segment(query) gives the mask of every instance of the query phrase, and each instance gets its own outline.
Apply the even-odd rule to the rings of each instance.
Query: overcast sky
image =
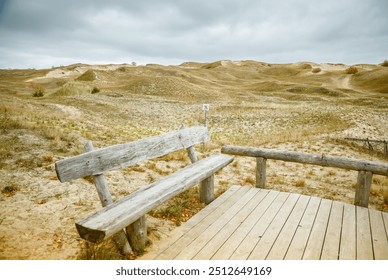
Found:
[[[176,65],[186,61],[207,62],[226,59],[235,60],[245,60],[249,59],[273,63],[283,63],[305,61],[353,64],[362,63],[380,63],[388,58],[388,0],[382,0],[183,0],[55,0],[0,0],[0,68],[45,68],[76,63],[100,64],[104,63],[129,63],[133,61],[139,64],[155,63]]]

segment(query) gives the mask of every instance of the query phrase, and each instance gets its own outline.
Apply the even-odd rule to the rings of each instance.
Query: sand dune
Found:
[[[211,63],[188,62],[177,66],[149,65],[145,66],[119,65],[89,65],[79,64],[44,70],[0,70],[0,207],[0,259],[77,259],[85,250],[85,243],[77,233],[73,222],[101,207],[91,180],[82,179],[62,184],[56,178],[54,162],[62,158],[81,153],[87,140],[92,140],[96,148],[129,141],[177,129],[183,124],[187,126],[204,124],[202,104],[209,102],[208,123],[212,138],[210,145],[196,148],[202,156],[220,152],[220,147],[225,144],[247,145],[319,153],[387,162],[379,146],[372,152],[359,145],[344,141],[344,137],[353,137],[388,140],[388,68],[380,65],[357,65],[358,74],[346,74],[347,65],[304,62],[289,64],[274,64],[252,61],[220,61]],[[353,203],[357,172],[272,161],[268,161],[268,187],[278,190],[302,193]],[[117,199],[188,164],[188,160],[182,153],[106,174],[113,197]],[[217,188],[224,189],[233,184],[254,186],[255,160],[237,157],[234,163],[215,176]],[[374,175],[369,207],[387,211],[388,178]],[[163,238],[175,224],[170,221],[150,217],[153,243],[157,247],[158,237]],[[32,82],[45,88],[44,97],[33,97]]]

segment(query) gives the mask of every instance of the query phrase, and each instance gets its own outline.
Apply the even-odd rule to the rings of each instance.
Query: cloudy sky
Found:
[[[0,0],[0,68],[47,68],[75,63],[129,63],[133,61],[139,64],[155,63],[176,65],[186,61],[207,62],[226,59],[235,60],[249,59],[274,63],[282,63],[304,61],[341,63],[349,64],[366,63],[380,63],[388,58],[388,0],[382,0],[183,0],[15,0]]]

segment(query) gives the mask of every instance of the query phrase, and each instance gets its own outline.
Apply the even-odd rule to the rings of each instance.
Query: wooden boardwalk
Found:
[[[242,260],[246,259],[291,260],[309,259],[314,260],[320,259],[325,260],[388,259],[388,213],[334,201],[292,193],[279,192],[272,190],[233,186],[221,196],[206,207],[186,223],[172,231],[169,237],[159,242],[158,249],[145,255],[141,259],[173,259],[224,260],[229,259]]]

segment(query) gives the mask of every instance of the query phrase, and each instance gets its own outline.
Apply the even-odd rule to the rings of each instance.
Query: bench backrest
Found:
[[[87,176],[101,174],[110,170],[127,167],[149,159],[160,157],[175,151],[190,147],[196,144],[205,142],[210,140],[210,136],[206,127],[198,126],[194,127],[185,128],[156,136],[143,139],[132,142],[106,147],[108,148],[99,149],[84,153],[77,156],[61,160],[55,163],[55,167],[58,178],[61,182],[66,182]]]

